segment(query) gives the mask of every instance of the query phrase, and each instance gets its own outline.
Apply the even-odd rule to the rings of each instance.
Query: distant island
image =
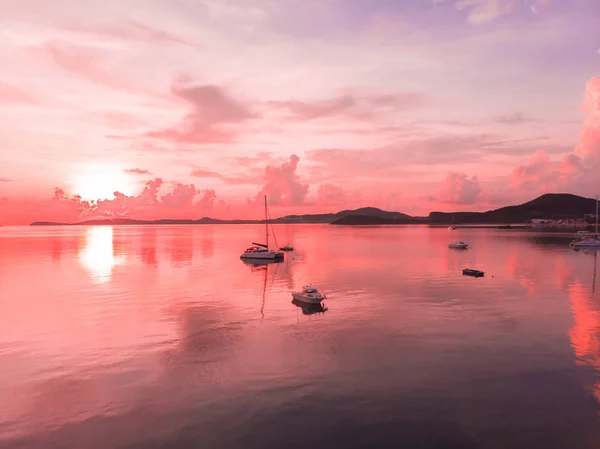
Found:
[[[417,224],[438,225],[463,224],[467,225],[486,224],[517,224],[528,223],[535,219],[560,220],[583,220],[584,216],[589,217],[595,215],[596,200],[569,194],[546,194],[524,204],[500,208],[484,212],[432,212],[426,217],[418,217],[396,212],[385,211],[374,207],[366,207],[353,210],[344,210],[336,213],[320,214],[288,215],[269,221],[275,224],[322,224],[345,225],[396,225]],[[149,221],[123,218],[90,220],[73,223],[64,223],[41,221],[32,223],[31,226],[48,226],[83,225],[87,226],[102,225],[174,225],[223,224],[262,224],[265,220],[222,220],[206,217],[195,220],[189,219],[163,219]]]
[[[125,218],[88,220],[74,223],[68,223],[41,221],[31,223],[31,226],[54,226],[83,225],[87,226],[102,225],[171,225],[175,224],[182,225],[215,224],[262,224],[265,220],[243,220],[239,219],[229,220],[214,219],[207,217],[197,219],[175,219],[143,220],[129,219]],[[318,214],[291,215],[269,220],[270,223],[279,224],[329,224],[348,216],[363,216],[391,220],[410,220],[415,219],[408,215],[397,212],[391,212],[372,207],[366,207],[353,210],[344,210],[336,213]]]

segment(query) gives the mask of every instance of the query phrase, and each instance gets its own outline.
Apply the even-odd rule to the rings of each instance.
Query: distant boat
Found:
[[[484,276],[484,272],[482,271],[471,269],[463,269],[463,275],[466,275],[476,277],[482,277]]]
[[[267,199],[265,194],[264,202],[265,206],[265,232],[266,242],[265,244],[253,242],[251,246],[245,250],[243,254],[239,257],[242,259],[267,260],[280,260],[284,258],[284,253],[279,251],[271,250],[269,248],[268,216],[267,207]]]
[[[595,229],[595,236],[593,237],[577,239],[571,242],[570,246],[574,248],[600,248],[600,240],[598,232],[598,220],[599,206],[600,197],[596,195],[596,206]],[[581,235],[581,231],[577,233]]]
[[[457,228],[454,225],[454,214],[452,214],[452,222],[451,226],[448,227],[449,230],[454,230]]]
[[[504,226],[499,226],[498,229],[512,229],[512,226],[510,225],[502,225]]]
[[[456,241],[451,243],[447,246],[450,248],[457,249],[468,249],[469,245],[469,244],[466,243],[461,241]]]
[[[294,250],[294,247],[290,245],[289,244],[289,239],[290,241],[289,234],[289,225],[287,228],[287,236],[288,244],[286,245],[279,248],[281,252],[282,251],[288,252]]]
[[[315,288],[311,286],[304,286],[302,291],[291,293],[294,300],[302,302],[308,304],[320,304],[322,300],[326,298],[326,296],[322,294]]]
[[[589,237],[591,238],[586,238],[573,241],[570,245],[571,247],[576,248],[600,248],[600,238],[597,237],[593,238]]]

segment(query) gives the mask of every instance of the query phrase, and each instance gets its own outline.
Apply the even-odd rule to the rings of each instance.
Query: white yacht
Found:
[[[469,246],[470,245],[466,243],[461,241],[456,241],[451,243],[447,246],[450,248],[459,249],[467,249]]]
[[[291,293],[294,300],[309,304],[320,304],[322,300],[326,298],[326,296],[322,294],[315,288],[311,286],[304,286],[302,291]]]
[[[598,207],[600,197],[597,195],[596,199],[595,236],[587,238],[576,239],[569,245],[574,248],[600,248],[600,236],[598,233],[598,212],[599,205]]]
[[[576,248],[600,248],[600,238],[596,237],[597,238],[586,238],[573,241],[570,245],[571,247]]]
[[[248,247],[240,257],[241,259],[252,260],[281,260],[285,257],[283,252],[269,249],[268,215],[267,210],[267,199],[265,194],[265,232],[266,242],[265,244],[253,242],[252,246]]]

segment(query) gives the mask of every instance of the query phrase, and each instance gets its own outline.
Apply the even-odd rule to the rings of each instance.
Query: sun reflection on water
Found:
[[[125,256],[115,256],[113,246],[113,228],[109,226],[106,227],[91,227],[87,229],[86,236],[86,241],[84,249],[80,252],[79,257],[80,263],[88,270],[95,281],[100,282],[108,282],[112,275],[113,268],[117,265],[124,264]]]

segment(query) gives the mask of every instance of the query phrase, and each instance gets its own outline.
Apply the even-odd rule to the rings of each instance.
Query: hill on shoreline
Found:
[[[446,225],[455,224],[517,224],[528,223],[533,219],[583,219],[585,214],[595,214],[596,200],[569,194],[545,194],[531,201],[518,205],[505,207],[484,212],[431,212],[428,217],[412,217],[397,219],[380,218],[357,215],[349,215],[331,223],[335,225],[388,225],[411,224]]]
[[[166,225],[179,224],[183,225],[212,224],[261,224],[265,222],[264,220],[224,220],[206,217],[199,219],[174,219],[142,220],[122,218],[112,219],[103,219],[87,220],[74,223],[68,223],[41,221],[31,223],[31,226],[74,226],[79,225],[83,226],[106,225]],[[357,215],[366,216],[372,219],[378,218],[385,219],[394,219],[411,218],[410,216],[397,212],[391,212],[372,207],[367,207],[354,210],[345,210],[335,213],[319,214],[289,215],[269,220],[270,223],[277,224],[292,224],[296,223],[313,224],[328,224],[343,217]]]
[[[505,207],[484,212],[432,212],[426,217],[416,217],[398,212],[391,212],[372,207],[366,207],[353,210],[344,210],[336,213],[320,214],[289,215],[270,220],[272,224],[324,224],[347,225],[384,225],[417,224],[444,225],[453,224],[509,224],[528,223],[532,219],[574,219],[582,218],[587,214],[595,214],[596,200],[569,194],[545,194],[531,201],[518,205]],[[205,217],[197,220],[186,219],[137,220],[124,218],[88,220],[75,223],[65,223],[42,221],[31,223],[31,226],[71,226],[80,225],[85,226],[108,225],[162,225],[235,224],[262,224],[265,220],[222,220]]]
[[[518,205],[505,207],[484,212],[461,212],[455,213],[431,212],[429,216],[430,224],[451,224],[454,216],[454,224],[482,224],[501,223],[505,224],[518,223],[527,223],[534,219],[583,219],[585,214],[595,214],[596,200],[569,194],[545,194],[531,201]]]

